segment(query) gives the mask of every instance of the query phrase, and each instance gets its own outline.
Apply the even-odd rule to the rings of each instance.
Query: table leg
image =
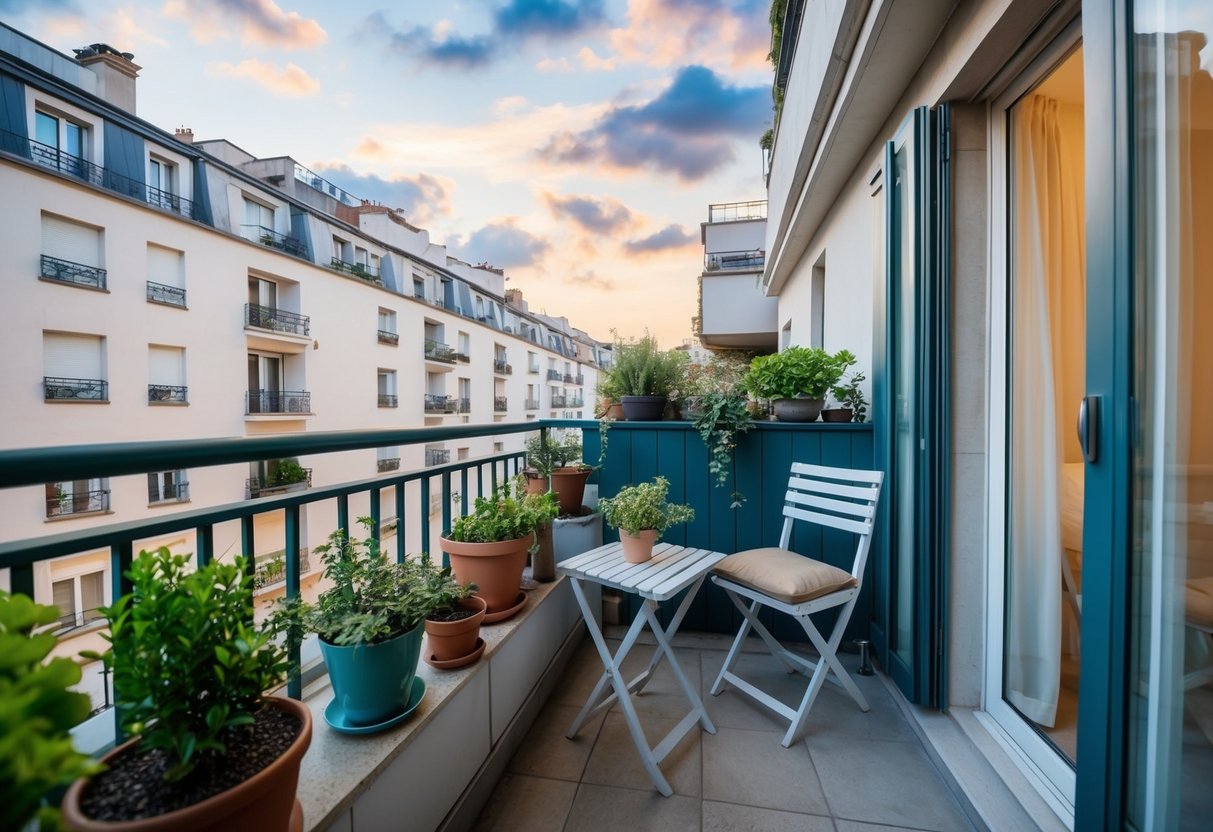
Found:
[[[692,705],[692,714],[698,714],[698,720],[705,731],[712,734],[716,734],[716,729],[695,689],[689,681],[677,660],[672,649],[671,640],[676,631],[677,621],[673,622],[667,632],[663,630],[656,616],[656,602],[646,600],[640,615],[647,617],[651,628],[658,643],[658,652],[667,656],[672,670],[685,695]]]
[[[699,579],[690,587],[676,611],[666,632],[670,641],[675,635],[699,590],[706,576]],[[647,669],[629,683],[629,688],[638,693],[642,692],[661,662],[664,654],[662,650],[656,649]]]

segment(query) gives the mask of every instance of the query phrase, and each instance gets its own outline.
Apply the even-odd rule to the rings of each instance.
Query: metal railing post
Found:
[[[297,599],[300,593],[300,506],[288,504],[285,508],[285,593],[288,600]],[[288,635],[287,644],[289,666],[288,677],[288,697],[295,699],[302,699],[301,668],[301,645],[298,635]]]

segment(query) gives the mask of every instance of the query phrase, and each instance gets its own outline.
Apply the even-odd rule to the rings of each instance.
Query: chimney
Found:
[[[505,299],[508,306],[521,310],[525,312],[527,308],[523,298],[522,290],[516,288],[512,288],[505,291]]]
[[[93,71],[98,77],[97,92],[99,96],[113,106],[132,114],[136,114],[136,78],[141,67],[133,63],[133,53],[120,53],[108,44],[96,43],[83,48],[73,50],[79,63]]]
[[[194,140],[194,134],[191,128],[182,126],[175,130],[175,136],[177,140],[185,144],[192,144]]]

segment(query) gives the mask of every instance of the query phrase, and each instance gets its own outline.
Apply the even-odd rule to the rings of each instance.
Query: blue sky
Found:
[[[62,51],[101,40],[133,54],[140,65],[139,115],[166,129],[189,125],[199,139],[224,137],[258,156],[290,155],[351,192],[398,208],[464,259],[502,266],[536,309],[562,314],[599,337],[640,334],[646,327],[671,346],[690,333],[701,255],[698,227],[710,204],[763,197],[758,137],[771,123],[766,0],[449,0],[445,2],[318,2],[314,0],[0,0],[0,19]]]

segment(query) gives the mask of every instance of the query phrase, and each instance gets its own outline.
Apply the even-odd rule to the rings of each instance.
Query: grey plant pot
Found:
[[[586,515],[555,519],[552,523],[552,534],[554,554],[557,563],[599,547],[603,545],[603,525],[601,512],[595,511]]]
[[[621,403],[627,421],[661,421],[667,401],[667,396],[621,396]]]
[[[817,420],[824,404],[824,399],[796,398],[780,398],[773,401],[775,415],[779,421],[790,422],[812,422]]]

